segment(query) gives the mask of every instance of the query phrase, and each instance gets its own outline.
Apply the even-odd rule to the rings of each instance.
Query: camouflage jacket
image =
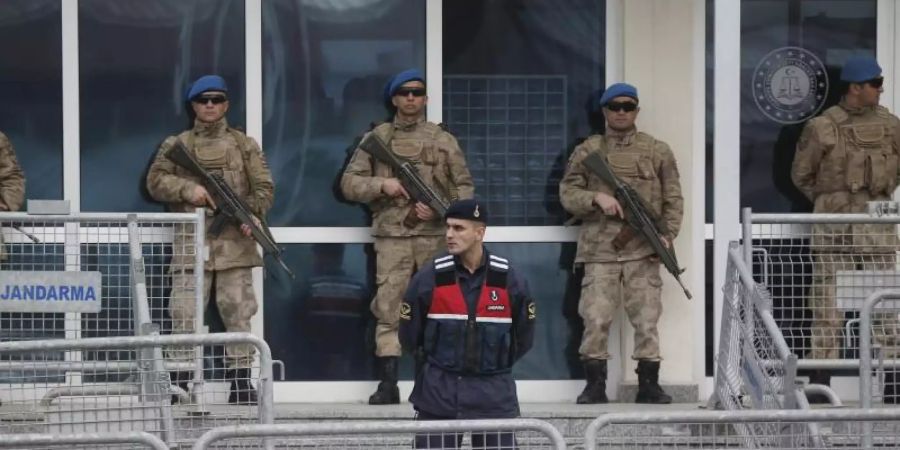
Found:
[[[166,204],[171,211],[180,212],[194,211],[195,206],[189,203],[188,199],[200,180],[167,159],[165,155],[179,138],[194,155],[200,164],[210,171],[221,173],[227,184],[243,199],[258,218],[263,219],[273,202],[274,194],[273,180],[264,156],[257,143],[243,133],[228,127],[225,118],[212,124],[196,121],[193,129],[167,138],[161,145],[149,170],[147,178],[147,188],[153,198]],[[214,237],[207,233],[206,242],[209,249],[209,259],[206,264],[206,270],[221,270],[239,267],[259,266],[263,263],[253,239],[242,234],[234,221],[228,223],[219,235]],[[178,267],[191,261],[177,261],[173,258],[172,267]],[[180,236],[184,237],[183,233],[176,232],[176,248]],[[208,210],[207,227],[212,223]]]
[[[641,259],[655,253],[643,237],[637,234],[619,251],[611,243],[626,222],[615,216],[607,216],[594,204],[593,199],[598,191],[614,195],[613,189],[580,163],[590,153],[597,152],[605,157],[614,173],[633,188],[661,220],[668,232],[667,240],[673,241],[680,229],[683,213],[683,201],[677,166],[673,154],[668,145],[645,133],[631,132],[617,138],[594,135],[574,149],[559,188],[561,203],[566,210],[583,221],[579,236],[576,263],[627,261]]]
[[[900,120],[882,106],[851,108],[843,101],[807,123],[798,142],[791,173],[793,182],[814,204],[814,213],[861,213],[866,211],[866,204],[870,201],[889,200],[897,184],[900,130]],[[866,252],[877,251],[875,247],[891,253],[897,244],[896,234],[883,226],[838,224],[818,225],[814,228],[814,247],[832,247],[832,251],[845,252],[849,251]]]
[[[411,161],[425,182],[448,201],[471,198],[475,195],[472,178],[466,164],[465,157],[455,138],[437,125],[420,118],[416,123],[404,124],[395,119],[393,123],[385,123],[374,128],[370,133],[374,133],[386,142],[390,140],[390,148],[394,153]],[[367,204],[373,213],[373,235],[379,237],[397,237],[445,234],[442,219],[437,217],[431,221],[418,223],[414,228],[408,228],[402,223],[412,207],[412,203],[402,198],[391,198],[382,192],[381,187],[384,180],[395,176],[390,167],[376,160],[363,150],[357,148],[343,174],[340,184],[343,195],[349,200]]]
[[[25,198],[25,179],[24,174],[18,163],[12,144],[4,134],[0,132],[0,210],[13,211],[17,211],[23,206]]]

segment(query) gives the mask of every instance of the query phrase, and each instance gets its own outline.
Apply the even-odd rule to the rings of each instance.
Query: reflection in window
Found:
[[[837,103],[841,97],[839,75],[843,62],[852,54],[874,54],[876,41],[876,0],[810,0],[802,1],[744,0],[741,4],[741,74],[742,84],[741,109],[741,204],[760,212],[807,212],[812,210],[812,205],[791,182],[790,172],[797,141],[808,117],[802,114],[811,108],[803,108],[805,95],[814,102],[820,112]],[[758,70],[772,60],[793,56],[785,53],[785,47],[799,47],[803,49],[803,60],[817,59],[826,67],[822,76],[801,67],[770,71]],[[770,96],[762,95],[757,82],[751,82],[761,71],[772,75],[760,77],[771,84]],[[823,86],[811,86],[807,79],[823,77],[827,79],[827,93]],[[815,61],[806,67],[819,67]]]
[[[390,76],[409,67],[424,68],[425,44],[425,2],[417,0],[391,0],[335,3],[292,0],[268,0],[263,3],[263,29],[264,141],[269,162],[276,184],[275,204],[269,215],[272,226],[364,226],[368,215],[360,205],[340,203],[333,188],[355,139],[369,129],[371,123],[385,120],[387,113],[382,100],[383,87]]]
[[[163,206],[152,201],[144,190],[145,173],[162,140],[189,127],[183,96],[187,85],[199,76],[210,73],[222,75],[229,85],[231,101],[228,119],[231,126],[243,126],[245,117],[244,94],[245,67],[244,4],[243,0],[154,0],[80,0],[79,5],[79,33],[81,100],[81,190],[82,211],[161,211]]]
[[[0,112],[0,130],[8,136],[14,147],[20,164],[26,176],[26,197],[38,199],[61,199],[63,195],[62,180],[63,139],[62,134],[62,83],[61,16],[60,0],[4,0],[0,5],[0,42],[5,42],[0,59],[0,93],[4,106]]]
[[[286,263],[300,274],[296,280],[274,276],[267,277],[265,283],[265,339],[271,346],[274,358],[285,361],[287,380],[372,380],[374,319],[368,309],[374,290],[374,255],[369,244],[289,244],[284,254]],[[577,311],[581,283],[579,275],[571,270],[575,247],[574,243],[496,243],[487,245],[491,251],[508,258],[527,281],[537,305],[539,317],[534,348],[514,367],[517,379],[566,379],[583,377],[577,351],[581,337],[582,323]],[[400,378],[410,379],[412,375],[411,361],[405,356]]]
[[[589,116],[587,106],[592,96],[604,86],[605,44],[605,2],[600,0],[576,0],[561,4],[552,2],[513,2],[494,0],[458,0],[443,2],[444,118],[466,153],[478,196],[487,200],[497,225],[537,225],[560,224],[565,219],[558,198],[558,183],[569,154],[579,138],[588,137],[598,118]]]

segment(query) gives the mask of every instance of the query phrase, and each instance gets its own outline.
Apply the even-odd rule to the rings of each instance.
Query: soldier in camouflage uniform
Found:
[[[807,123],[799,140],[792,168],[792,181],[814,204],[814,213],[866,213],[867,202],[889,200],[897,184],[898,172],[898,146],[900,119],[878,104],[882,88],[882,71],[876,60],[870,57],[853,57],[846,62],[840,75],[846,91],[840,102]],[[813,313],[811,348],[808,358],[832,359],[841,358],[843,313],[837,307],[835,296],[835,275],[838,270],[894,270],[898,242],[895,227],[864,224],[823,224],[813,226],[812,248],[814,257],[813,281],[807,302]],[[890,372],[886,376],[885,401],[896,402],[894,373]],[[830,372],[814,371],[809,382],[828,385],[830,381]],[[878,333],[883,344],[887,335],[893,342],[895,331]],[[811,402],[826,402],[825,396],[810,397]],[[890,329],[895,322],[881,324]],[[891,354],[896,353],[890,349],[894,343],[885,348]]]
[[[18,163],[13,146],[5,134],[0,131],[0,211],[18,211],[23,205],[25,197],[25,181],[24,174]],[[0,261],[6,260],[6,251],[3,244],[2,235],[0,235]]]
[[[23,172],[18,163],[12,144],[4,134],[0,132],[0,211],[17,211],[22,207],[25,197],[25,180]]]
[[[171,211],[186,212],[202,206],[215,207],[214,201],[199,179],[167,159],[165,155],[179,138],[204,168],[221,174],[226,182],[250,207],[257,218],[263,218],[273,202],[273,181],[263,154],[255,141],[241,132],[229,127],[225,115],[229,106],[225,81],[219,76],[207,75],[194,82],[186,96],[196,116],[192,129],[167,138],[162,144],[148,172],[147,187],[154,199],[166,203]],[[207,304],[212,290],[226,330],[230,332],[250,332],[250,319],[257,312],[257,300],[254,294],[251,269],[263,264],[248,226],[229,222],[218,236],[206,235],[209,258],[204,267],[204,304]],[[195,280],[192,268],[193,257],[189,251],[177,251],[170,269],[173,285],[169,308],[174,333],[191,333],[196,315],[204,312],[195,311]],[[254,348],[243,344],[226,346],[227,377],[231,380],[230,403],[251,404],[256,402],[257,394],[250,381],[250,368],[254,360]],[[191,362],[194,352],[189,349],[169,349],[168,358]],[[187,234],[176,230],[175,248],[187,250],[192,244]],[[190,373],[178,372],[172,375],[182,388],[186,388]]]
[[[587,381],[586,387],[577,399],[577,403],[606,403],[607,361],[610,357],[607,346],[608,334],[616,309],[623,300],[626,312],[635,330],[633,358],[638,361],[637,373],[639,384],[636,403],[670,403],[671,399],[658,384],[660,360],[657,324],[662,311],[660,265],[650,245],[639,234],[623,239],[624,213],[611,188],[580,163],[586,156],[595,152],[604,157],[615,174],[632,187],[661,219],[666,229],[665,241],[669,246],[677,235],[682,221],[683,205],[679,176],[674,156],[667,144],[635,129],[634,123],[639,111],[637,89],[627,83],[617,83],[608,87],[598,102],[606,118],[607,128],[605,135],[594,135],[575,148],[560,184],[560,199],[566,210],[583,221],[580,232],[575,263],[585,265],[579,309],[585,328],[579,352],[584,363]]]
[[[349,200],[367,204],[373,215],[373,234],[375,238],[377,292],[370,308],[377,320],[375,334],[380,380],[377,391],[368,399],[370,404],[400,403],[397,382],[398,359],[402,352],[398,337],[400,304],[411,275],[443,248],[444,227],[440,217],[425,204],[413,201],[389,167],[357,147],[344,172],[340,184],[343,195]],[[394,121],[376,126],[371,132],[379,136],[395,154],[412,161],[425,182],[448,201],[473,198],[474,189],[464,156],[455,138],[439,126],[425,120],[426,91],[423,74],[414,68],[395,75],[385,87],[384,97],[395,112]],[[407,215],[417,223],[411,227]]]

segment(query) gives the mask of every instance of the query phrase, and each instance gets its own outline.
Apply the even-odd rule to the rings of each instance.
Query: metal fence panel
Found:
[[[163,333],[173,328],[168,314],[171,286],[171,272],[191,272],[202,284],[202,251],[204,241],[202,209],[195,213],[124,214],[86,213],[66,215],[33,215],[9,212],[1,213],[3,247],[0,251],[0,270],[6,273],[21,272],[51,275],[58,272],[100,273],[102,290],[94,293],[102,299],[100,312],[0,312],[0,337],[1,341],[136,335],[138,330],[134,312],[135,305],[130,280],[130,242],[128,224],[130,217],[137,225],[146,279],[148,308],[151,320],[161,325]],[[7,291],[0,294],[0,311],[10,311],[10,305],[40,305],[39,301],[28,301],[28,293]],[[196,332],[202,331],[202,315],[198,315],[192,328]],[[79,361],[79,354],[59,355],[63,359]],[[189,300],[201,306],[200,290]],[[50,296],[45,293],[43,303],[58,305],[66,302],[49,302]],[[56,300],[63,295],[56,292]],[[19,301],[9,301],[11,296]]]
[[[194,445],[193,450],[211,449],[262,448],[267,445],[271,448],[314,449],[358,449],[399,448],[460,449],[566,449],[566,443],[559,431],[548,423],[535,419],[500,419],[496,420],[424,421],[359,422],[344,422],[224,427],[213,429],[202,436]]]
[[[65,434],[8,434],[0,435],[0,448],[7,449],[69,449],[93,449],[102,450],[125,449],[138,449],[169,450],[168,446],[156,436],[143,432],[133,432],[131,433],[105,434],[95,433]]]
[[[604,415],[595,420],[586,428],[585,449],[647,449],[670,448],[711,449],[736,448],[759,449],[856,449],[871,448],[864,444],[865,428],[869,429],[871,442],[878,448],[900,448],[900,409],[831,409],[811,411],[788,410],[780,411],[715,411]],[[764,429],[769,432],[762,435],[745,431]]]
[[[223,425],[273,422],[272,365],[270,350],[263,340],[246,333],[185,334],[159,336],[148,330],[144,336],[7,342],[0,343],[0,375],[3,379],[0,383],[0,434],[39,433],[75,433],[86,432],[107,433],[141,431],[160,436],[166,443],[187,445],[206,430]],[[232,372],[223,368],[224,348],[230,345],[246,345],[254,347],[259,355],[259,364],[252,368],[249,375],[259,392],[259,405],[230,403]],[[189,395],[174,386],[169,373],[170,363],[163,360],[162,349],[171,346],[204,347],[201,378],[190,381]],[[76,352],[86,356],[82,361],[66,360],[59,355]]]
[[[723,300],[723,306],[715,389],[717,403],[726,409],[735,410],[748,408],[757,409],[792,409],[804,406],[803,395],[795,388],[796,358],[790,351],[771,313],[771,300],[763,286],[755,282],[744,262],[740,246],[736,243],[731,243],[729,251]],[[761,434],[766,434],[767,430],[757,430]]]
[[[866,297],[877,289],[900,288],[900,273],[897,255],[900,245],[897,226],[900,220],[893,202],[872,202],[867,214],[751,214],[745,210],[743,222],[745,250],[749,256],[755,279],[765,285],[773,300],[773,314],[791,350],[800,357],[799,367],[813,369],[844,368],[856,369],[858,364],[859,312]],[[881,335],[886,342],[890,340],[890,323]],[[895,316],[897,311],[885,311]]]

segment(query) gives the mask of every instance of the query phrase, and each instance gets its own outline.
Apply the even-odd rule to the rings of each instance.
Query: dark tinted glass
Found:
[[[202,75],[213,73],[224,77],[230,88],[229,122],[233,126],[243,126],[245,119],[244,89],[245,79],[245,27],[244,2],[239,0],[80,0],[79,5],[79,28],[81,105],[81,193],[82,211],[156,211],[164,209],[162,205],[151,201],[144,188],[146,170],[159,145],[167,137],[189,127],[184,98],[185,89],[191,81]]]
[[[598,124],[598,116],[589,110],[594,95],[604,86],[605,62],[605,2],[600,0],[580,0],[564,2],[515,2],[495,0],[457,0],[443,2],[444,120],[457,137],[466,155],[475,182],[476,194],[487,201],[496,225],[537,225],[560,224],[565,219],[558,198],[558,185],[569,154],[579,138],[587,137]]]
[[[45,199],[61,199],[63,195],[62,169],[63,151],[62,122],[62,84],[61,17],[60,0],[5,0],[0,3],[0,41],[7,44],[0,47],[0,96],[4,105],[0,110],[0,130],[8,136],[15,150],[20,164],[26,175],[26,198]]]
[[[286,246],[285,261],[298,272],[297,280],[273,276],[266,277],[265,339],[271,346],[274,358],[286,362],[286,380],[372,380],[374,359],[373,320],[368,308],[374,292],[374,257],[368,244],[294,244]],[[582,377],[577,351],[581,336],[581,320],[577,313],[577,304],[580,291],[580,274],[573,274],[571,267],[575,244],[539,243],[487,244],[493,253],[507,257],[529,283],[532,295],[536,300],[539,317],[534,347],[515,367],[516,379],[568,379]],[[408,379],[412,377],[411,361],[404,361],[400,377]]]
[[[741,205],[750,207],[759,212],[811,212],[812,205],[793,184],[790,174],[797,141],[807,120],[838,102],[841,96],[839,79],[840,69],[847,57],[856,54],[874,54],[876,41],[876,0],[812,0],[800,1],[744,0],[741,4],[741,76],[742,80],[741,113]]]
[[[425,48],[425,2],[418,0],[399,0],[355,2],[314,2],[295,0],[267,0],[263,3],[263,27],[264,141],[269,164],[276,182],[275,203],[269,216],[272,226],[364,226],[369,217],[360,205],[344,204],[338,199],[334,187],[356,138],[369,129],[371,123],[385,120],[387,114],[382,98],[383,87],[390,76],[411,66],[424,70]]]

